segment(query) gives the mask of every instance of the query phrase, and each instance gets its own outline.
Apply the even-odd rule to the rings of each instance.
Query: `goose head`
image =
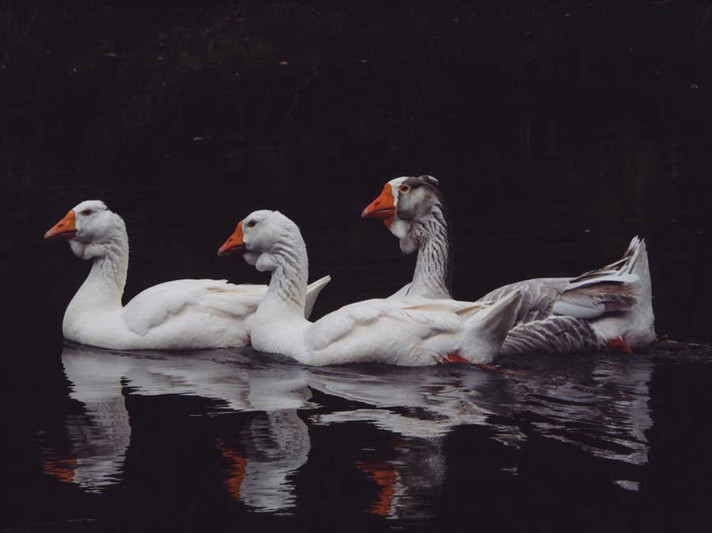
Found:
[[[295,223],[278,211],[264,210],[258,210],[251,213],[237,224],[236,229],[218,251],[219,256],[235,253],[240,253],[249,264],[253,265],[260,271],[272,271],[277,267],[273,257],[285,246],[290,247],[295,243],[303,242],[298,228]]]
[[[101,200],[88,200],[80,203],[69,211],[63,218],[44,234],[44,239],[61,238],[67,239],[74,254],[83,259],[92,259],[105,256],[109,248],[127,240],[125,223],[121,217],[109,210],[107,206]]]
[[[400,240],[401,249],[405,253],[411,253],[417,249],[417,245],[409,236],[413,222],[426,218],[432,211],[435,206],[442,206],[442,197],[438,187],[439,183],[437,179],[428,175],[414,177],[404,176],[393,179],[386,183],[380,195],[364,209],[361,216],[365,218],[381,218],[388,229]]]

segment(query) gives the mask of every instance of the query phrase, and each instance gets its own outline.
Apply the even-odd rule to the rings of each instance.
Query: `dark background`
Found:
[[[472,299],[505,282],[542,275],[572,275],[617,258],[633,234],[640,233],[649,241],[659,332],[684,339],[710,339],[710,315],[705,295],[710,293],[710,169],[712,13],[709,2],[657,1],[589,2],[518,1],[377,3],[363,2],[234,2],[200,6],[152,4],[120,5],[101,2],[2,2],[0,77],[0,177],[6,214],[2,229],[4,265],[20,328],[41,313],[56,319],[87,270],[60,245],[40,242],[41,234],[81,199],[101,198],[128,221],[132,251],[127,297],[157,282],[184,277],[226,277],[236,282],[265,280],[242,262],[215,258],[215,251],[239,220],[256,208],[280,209],[300,224],[309,246],[313,278],[330,272],[335,280],[323,296],[318,313],[360,298],[389,294],[408,280],[415,261],[400,256],[396,241],[376,222],[359,220],[359,212],[391,177],[429,172],[439,178],[451,207],[456,238],[456,296]]]
[[[364,2],[236,2],[203,6],[151,4],[122,5],[100,2],[3,2],[0,71],[0,179],[7,206],[2,231],[10,291],[20,290],[15,316],[23,327],[37,312],[36,297],[44,301],[39,312],[58,316],[86,272],[62,246],[40,242],[41,234],[81,199],[100,198],[127,220],[132,247],[127,297],[159,281],[185,277],[226,277],[236,282],[265,280],[242,262],[215,258],[215,251],[239,220],[258,207],[282,210],[300,225],[309,245],[313,278],[330,272],[335,280],[323,296],[318,313],[360,298],[387,295],[409,280],[415,260],[401,257],[396,241],[376,222],[359,220],[360,210],[396,175],[429,173],[439,178],[451,207],[456,238],[456,296],[469,300],[508,281],[543,275],[572,275],[616,259],[636,232],[649,240],[659,332],[683,339],[710,339],[710,315],[705,295],[710,293],[710,169],[712,3],[699,1],[525,2],[519,1],[374,3]]]
[[[710,302],[710,240],[712,88],[712,4],[708,1],[543,1],[413,2],[287,1],[208,3],[27,2],[0,0],[0,180],[3,221],[0,227],[0,289],[7,312],[3,322],[5,402],[34,412],[65,393],[58,384],[62,311],[88,271],[62,243],[42,242],[42,234],[80,200],[99,197],[126,219],[132,247],[126,298],[155,283],[185,277],[227,278],[235,282],[267,282],[265,277],[235,258],[217,258],[215,252],[241,218],[257,208],[279,209],[299,223],[309,248],[312,279],[328,273],[334,278],[317,305],[315,317],[354,300],[389,295],[410,279],[415,259],[402,257],[396,242],[379,222],[359,220],[360,211],[379,193],[385,181],[400,175],[429,173],[439,178],[453,214],[456,256],[455,295],[470,300],[504,283],[527,277],[576,274],[617,259],[634,233],[645,237],[649,245],[658,332],[682,341],[712,341]],[[625,522],[606,492],[602,525]],[[687,386],[667,376],[673,396]],[[668,483],[680,465],[670,463],[663,483]],[[19,430],[12,444],[19,450],[26,435]],[[552,503],[537,518],[551,517],[557,506]],[[664,525],[654,513],[646,526]],[[682,490],[678,498],[698,510]],[[26,474],[18,462],[14,480]],[[644,504],[655,508],[656,492]]]

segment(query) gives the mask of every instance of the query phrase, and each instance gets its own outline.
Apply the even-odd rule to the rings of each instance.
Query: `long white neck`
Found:
[[[449,240],[447,219],[440,205],[435,205],[427,216],[413,222],[408,237],[418,245],[418,255],[411,287],[409,294],[431,298],[452,298],[451,287],[452,283],[451,268],[452,252]]]
[[[122,308],[122,297],[127,277],[129,254],[128,237],[124,231],[110,241],[88,245],[87,248],[101,246],[103,253],[93,259],[92,266],[88,276],[73,298],[66,312],[77,310],[98,309],[104,310]]]
[[[268,259],[272,267],[272,274],[268,289],[259,306],[258,313],[264,317],[266,313],[293,314],[297,315],[303,319],[306,298],[308,274],[308,258],[305,243],[297,227],[271,249]]]

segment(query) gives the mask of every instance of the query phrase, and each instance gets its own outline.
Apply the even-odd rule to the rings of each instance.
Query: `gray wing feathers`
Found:
[[[575,286],[563,292],[554,304],[551,312],[556,315],[569,315],[577,318],[588,319],[596,318],[608,312],[623,311],[631,309],[637,300],[632,286],[623,282],[605,280],[600,282],[596,282],[582,286]]]
[[[569,315],[579,318],[593,319],[607,312],[628,311],[637,303],[636,286],[640,280],[636,268],[641,258],[646,254],[644,241],[635,235],[621,259],[601,268],[587,272],[571,280],[552,308],[553,313],[559,315]]]
[[[644,240],[635,235],[621,259],[603,267],[585,273],[575,278],[548,278],[534,279],[505,285],[485,295],[480,301],[500,299],[515,289],[522,293],[522,299],[517,314],[517,325],[509,332],[501,352],[513,354],[533,352],[556,353],[569,353],[582,352],[605,348],[588,321],[596,319],[607,313],[625,312],[646,304],[650,308],[650,278],[647,260],[647,253]],[[648,329],[652,332],[652,310],[648,310],[650,325]]]
[[[546,318],[551,314],[554,303],[569,282],[569,278],[538,278],[512,283],[501,287],[487,294],[478,300],[478,302],[499,300],[514,291],[520,291],[521,297],[515,321],[516,324],[525,323]]]
[[[544,320],[540,320],[518,325],[509,331],[502,348],[502,354],[546,353],[551,354],[566,354],[588,352],[604,348],[603,344],[597,337],[591,326],[587,321],[568,316],[553,316]]]

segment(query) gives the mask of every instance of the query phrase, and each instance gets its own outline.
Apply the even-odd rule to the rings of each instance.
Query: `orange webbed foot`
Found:
[[[618,338],[611,339],[607,342],[608,348],[614,351],[619,351],[628,354],[632,354],[633,351],[626,341],[621,337],[616,337]]]
[[[443,361],[444,364],[462,363],[467,364],[471,364],[469,363],[471,362],[466,359],[455,353],[451,354],[448,354]]]

